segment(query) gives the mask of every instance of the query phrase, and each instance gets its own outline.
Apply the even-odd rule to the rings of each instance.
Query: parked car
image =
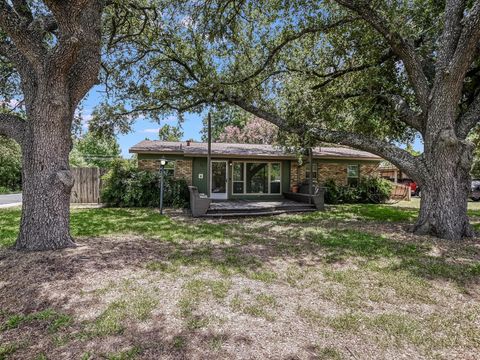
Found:
[[[476,179],[471,181],[471,191],[470,198],[474,201],[480,201],[480,180]]]
[[[411,195],[414,196],[420,196],[420,187],[411,179],[403,179],[398,182],[404,185],[409,186],[411,190]]]

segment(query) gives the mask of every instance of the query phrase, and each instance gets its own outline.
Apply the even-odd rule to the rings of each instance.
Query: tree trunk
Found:
[[[451,128],[448,127],[436,132],[435,140],[425,142],[425,163],[428,171],[421,185],[421,201],[419,218],[414,228],[414,233],[422,235],[427,234],[450,240],[458,240],[464,237],[474,236],[474,232],[469,222],[467,212],[468,198],[470,193],[471,183],[470,171],[472,162],[472,144],[467,141],[459,140]]]
[[[42,97],[44,101],[36,101],[37,105],[29,116],[30,121],[26,129],[24,145],[22,149],[23,170],[23,203],[20,233],[15,246],[19,250],[37,251],[42,250],[53,250],[75,246],[69,231],[70,215],[70,195],[74,180],[69,170],[69,153],[71,149],[71,138],[70,129],[73,117],[73,112],[69,110],[68,104],[53,101],[46,96]]]

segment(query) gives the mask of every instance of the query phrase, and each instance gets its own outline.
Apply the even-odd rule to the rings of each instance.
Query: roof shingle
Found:
[[[218,143],[212,143],[212,147],[211,154],[217,157],[236,157],[259,158],[297,158],[294,153],[287,152],[279,146],[256,144]],[[208,143],[192,142],[188,146],[186,142],[173,142],[145,140],[132,147],[129,151],[133,153],[170,154],[182,154],[193,157],[200,156],[206,156],[208,151]],[[345,147],[318,147],[313,149],[313,157],[318,158],[340,158],[374,160],[382,160],[379,156],[367,152]]]

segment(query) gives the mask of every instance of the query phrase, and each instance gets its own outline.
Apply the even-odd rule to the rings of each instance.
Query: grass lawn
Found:
[[[72,211],[72,231],[79,248],[47,253],[17,253],[7,248],[14,243],[20,216],[19,209],[0,210],[0,359],[188,359],[192,358],[351,359],[393,359],[402,357],[436,359],[475,359],[480,351],[480,244],[478,239],[454,243],[410,235],[405,229],[415,218],[418,210],[399,206],[366,205],[336,206],[327,211],[298,215],[222,220],[193,219],[175,212],[162,216],[150,209],[76,209]],[[471,209],[473,223],[480,219],[480,210]]]

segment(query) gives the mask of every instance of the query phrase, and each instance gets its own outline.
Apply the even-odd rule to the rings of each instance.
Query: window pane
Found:
[[[358,165],[348,165],[347,168],[347,177],[352,178],[357,178],[358,176]]]
[[[270,178],[270,189],[271,193],[278,194],[281,192],[281,180],[280,163],[271,163]]]
[[[268,193],[268,163],[246,163],[246,180],[247,184],[246,185],[247,193]]]
[[[242,182],[233,182],[233,193],[239,194],[240,193],[244,193],[244,183]]]
[[[211,178],[212,176],[212,182],[211,193],[226,193],[226,185],[227,181],[226,174],[226,163],[218,161],[212,161],[211,165],[212,171]]]
[[[313,163],[312,165],[313,175],[313,179],[317,179],[317,163]],[[306,179],[309,179],[310,177],[310,164],[308,163],[304,166],[306,166]]]
[[[174,176],[175,162],[176,161],[169,161],[165,164],[164,168],[164,172],[165,176],[172,177]]]
[[[243,181],[244,173],[244,164],[242,163],[233,163],[233,181]]]

